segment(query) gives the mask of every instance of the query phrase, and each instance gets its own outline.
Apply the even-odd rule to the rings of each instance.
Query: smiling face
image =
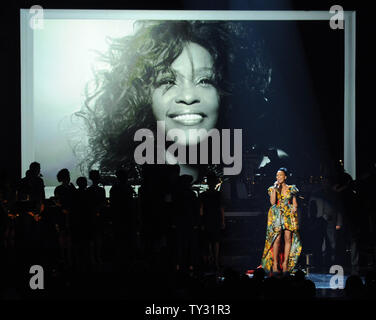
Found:
[[[188,144],[188,129],[205,129],[208,131],[215,127],[218,118],[219,100],[219,94],[217,89],[214,85],[214,76],[213,61],[212,57],[206,49],[196,43],[188,42],[182,52],[173,62],[170,67],[169,71],[158,75],[155,88],[152,94],[152,107],[153,113],[157,121],[165,121],[165,129],[167,132],[171,129],[180,129],[184,131],[186,138],[183,144]]]
[[[286,182],[286,177],[287,179],[285,172],[280,170],[279,170],[276,175],[276,178],[279,184],[283,184],[281,183]]]

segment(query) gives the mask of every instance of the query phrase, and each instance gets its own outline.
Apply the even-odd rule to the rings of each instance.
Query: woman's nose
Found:
[[[198,94],[197,89],[193,84],[186,84],[182,86],[181,86],[175,98],[175,103],[180,104],[190,105],[195,104],[200,102],[200,98]]]

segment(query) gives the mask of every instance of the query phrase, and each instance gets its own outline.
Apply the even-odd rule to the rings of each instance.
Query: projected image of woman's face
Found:
[[[152,94],[152,105],[153,113],[157,121],[164,121],[166,133],[171,129],[180,129],[185,131],[187,138],[189,129],[205,129],[208,131],[215,127],[218,118],[219,100],[219,94],[217,89],[214,84],[214,78],[213,59],[209,52],[203,47],[195,43],[189,42],[184,48],[182,52],[171,65],[170,70],[158,75],[155,88]],[[188,144],[186,139],[184,144]]]

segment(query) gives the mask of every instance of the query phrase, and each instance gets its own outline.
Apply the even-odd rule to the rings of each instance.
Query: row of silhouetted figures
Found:
[[[61,169],[57,174],[57,180],[61,184],[54,189],[54,197],[46,200],[40,163],[32,162],[24,178],[13,186],[2,181],[0,190],[1,210],[0,221],[1,257],[0,273],[7,275],[1,283],[2,296],[19,298],[31,296],[76,298],[89,297],[120,297],[141,299],[145,297],[170,297],[193,298],[202,296],[216,298],[276,298],[290,290],[292,295],[302,298],[313,298],[315,294],[314,283],[304,277],[303,273],[299,272],[292,276],[266,278],[262,269],[256,269],[253,279],[220,265],[220,245],[225,227],[224,213],[225,203],[221,194],[217,189],[219,182],[215,175],[207,175],[208,190],[200,192],[192,187],[192,176],[180,175],[180,166],[146,166],[143,170],[143,181],[136,193],[131,184],[126,170],[118,170],[107,199],[99,171],[91,170],[88,177],[79,177],[73,185],[68,169]],[[348,297],[375,297],[376,274],[370,272],[364,285],[358,276],[351,276],[346,283]],[[29,290],[30,268],[33,264],[43,266],[46,280],[46,289],[37,294]],[[367,177],[367,181],[373,181],[373,175]]]
[[[143,182],[138,191],[138,195],[129,183],[126,170],[117,170],[116,175],[116,182],[111,186],[108,199],[98,170],[90,170],[88,178],[81,176],[72,184],[69,169],[62,169],[57,174],[57,179],[60,184],[55,188],[53,197],[46,199],[40,164],[35,161],[16,186],[2,188],[1,227],[1,252],[11,269],[28,277],[28,271],[31,265],[41,265],[49,276],[55,277],[70,274],[91,274],[97,272],[109,272],[120,273],[133,270],[140,261],[152,270],[167,271],[197,272],[204,269],[216,272],[219,267],[220,238],[224,225],[224,206],[221,193],[216,190],[218,179],[213,175],[207,175],[208,190],[201,193],[192,189],[192,176],[180,175],[180,166],[151,166],[143,169]]]

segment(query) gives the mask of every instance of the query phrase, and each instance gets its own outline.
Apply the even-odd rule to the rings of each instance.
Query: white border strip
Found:
[[[34,129],[34,104],[33,106],[34,99],[33,94],[34,90],[33,73],[34,60],[33,59],[34,54],[33,39],[34,41],[33,31],[29,24],[28,11],[24,10],[21,10],[20,25],[20,34],[21,40],[20,47],[21,53],[20,57],[21,71],[21,147],[21,176],[24,176],[31,162],[35,161]]]
[[[345,48],[344,67],[345,74],[344,75],[344,169],[350,174],[355,181],[356,177],[356,103],[355,99],[356,93],[356,11],[345,12],[345,22],[344,26],[345,36],[344,44]]]
[[[197,19],[212,20],[325,20],[329,20],[332,15],[327,11],[235,11],[217,10],[213,11],[177,10],[168,10],[164,11],[160,10],[92,10],[50,9],[43,9],[44,19],[132,19],[148,19],[177,20],[193,20]],[[21,9],[21,11],[28,11],[28,9]]]

